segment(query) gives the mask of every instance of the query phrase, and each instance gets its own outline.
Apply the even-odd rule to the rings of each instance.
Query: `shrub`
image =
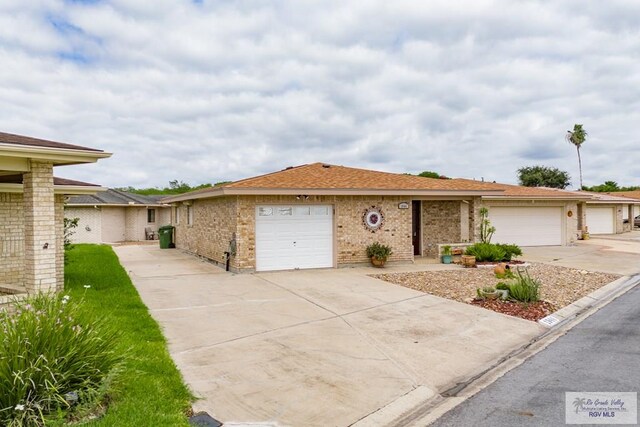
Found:
[[[76,400],[79,405],[85,406],[96,399],[122,358],[121,354],[114,345],[119,333],[103,319],[92,318],[89,313],[83,312],[81,303],[71,302],[68,296],[61,297],[53,294],[38,294],[15,303],[15,312],[0,311],[0,425],[17,426],[35,426],[44,425],[46,419],[63,418]]]
[[[500,290],[509,290],[509,285],[503,282],[499,282],[495,287],[495,289]]]
[[[374,257],[378,259],[382,259],[386,260],[392,254],[392,250],[390,246],[380,244],[379,242],[374,242],[367,247],[366,250],[367,255],[369,258]]]
[[[539,290],[541,284],[538,280],[531,278],[527,270],[524,270],[524,275],[519,268],[516,272],[515,282],[509,285],[509,294],[512,299],[522,302],[534,302],[539,301],[540,297]]]
[[[496,245],[505,251],[505,256],[503,260],[501,261],[511,261],[513,257],[520,256],[522,255],[522,251],[520,247],[518,245],[512,244],[498,244]]]
[[[506,254],[504,250],[498,246],[493,244],[487,243],[477,243],[468,247],[465,252],[466,255],[472,255],[476,257],[476,260],[481,262],[486,261],[490,261],[495,262],[503,260]]]

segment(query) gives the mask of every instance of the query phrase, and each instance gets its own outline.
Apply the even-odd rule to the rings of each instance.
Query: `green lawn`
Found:
[[[68,263],[65,268],[65,293],[76,299],[84,298],[84,304],[97,315],[107,316],[122,332],[121,341],[113,344],[128,350],[128,357],[109,395],[111,400],[105,416],[89,424],[97,426],[188,426],[186,414],[193,399],[168,353],[165,340],[157,323],[153,320],[111,247],[102,245],[76,245],[67,253]]]

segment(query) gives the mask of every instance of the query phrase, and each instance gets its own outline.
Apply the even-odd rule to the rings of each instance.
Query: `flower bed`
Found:
[[[508,280],[496,278],[492,268],[460,268],[455,270],[384,274],[374,275],[373,277],[413,289],[461,302],[470,303],[475,296],[477,288],[494,287],[499,283]],[[554,265],[532,263],[527,269],[533,278],[537,279],[542,283],[541,292],[541,299],[551,305],[554,311],[570,304],[620,277],[617,275],[573,269]],[[504,306],[504,310],[517,311],[518,309],[511,306]],[[496,305],[484,307],[492,309],[499,307]]]
[[[540,301],[533,303],[523,303],[501,300],[475,299],[470,302],[472,304],[504,314],[522,318],[528,320],[537,321],[556,311],[555,307],[551,303],[544,301]]]

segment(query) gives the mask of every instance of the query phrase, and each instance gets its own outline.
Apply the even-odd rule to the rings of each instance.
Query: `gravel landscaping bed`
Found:
[[[476,295],[476,289],[495,285],[499,282],[505,282],[505,280],[496,278],[491,268],[461,268],[454,270],[383,274],[372,275],[372,277],[438,296],[462,302],[470,302]],[[593,272],[537,263],[532,263],[527,269],[532,277],[537,279],[542,283],[541,290],[541,299],[551,304],[557,310],[570,304],[622,276],[619,275]]]

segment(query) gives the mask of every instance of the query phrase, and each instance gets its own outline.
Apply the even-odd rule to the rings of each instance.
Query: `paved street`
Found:
[[[446,414],[432,425],[440,427],[449,426],[537,426],[556,426],[565,425],[565,391],[605,391],[640,392],[640,330],[640,284],[635,287],[600,310],[572,329],[567,334],[485,389]]]

